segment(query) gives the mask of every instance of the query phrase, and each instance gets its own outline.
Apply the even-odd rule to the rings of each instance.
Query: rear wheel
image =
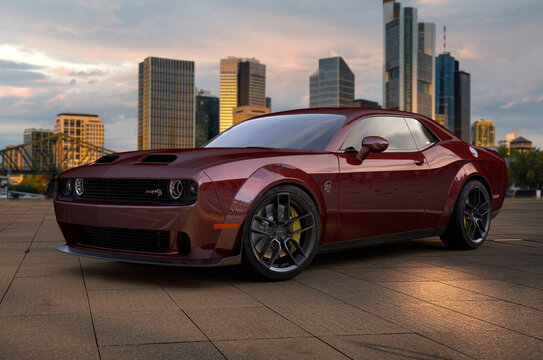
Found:
[[[243,264],[259,276],[269,280],[282,280],[292,278],[301,272],[312,260],[316,254],[320,238],[320,223],[318,211],[312,199],[303,191],[295,186],[287,185],[281,185],[266,192],[258,201],[247,217],[244,225],[243,238]]]
[[[454,209],[445,232],[441,237],[442,240],[448,247],[456,249],[473,249],[477,248],[483,243],[487,236],[490,227],[491,213],[491,202],[488,192],[482,183],[476,180],[470,180],[462,189],[459,195]]]

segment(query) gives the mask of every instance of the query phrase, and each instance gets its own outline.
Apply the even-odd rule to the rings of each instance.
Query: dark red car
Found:
[[[503,159],[492,150],[470,146],[433,121],[421,115],[390,110],[326,108],[282,112],[248,120],[230,128],[198,149],[175,149],[129,152],[105,156],[93,163],[60,174],[54,210],[67,243],[58,250],[71,254],[133,262],[187,266],[210,266],[242,263],[268,279],[286,279],[300,273],[319,252],[350,248],[369,244],[439,235],[446,245],[453,248],[472,249],[479,247],[487,236],[491,220],[502,208],[506,187],[506,167]]]

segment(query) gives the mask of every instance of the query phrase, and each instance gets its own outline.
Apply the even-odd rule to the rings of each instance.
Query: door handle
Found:
[[[424,159],[422,160],[414,160],[415,165],[420,166],[424,164]]]

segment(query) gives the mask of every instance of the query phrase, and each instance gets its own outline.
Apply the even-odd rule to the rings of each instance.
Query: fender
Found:
[[[437,227],[445,227],[448,225],[449,219],[454,209],[459,193],[464,185],[473,177],[480,177],[484,179],[489,187],[490,186],[486,172],[478,163],[468,162],[461,167],[457,172],[449,188],[443,211],[438,223]],[[488,196],[492,196],[492,191],[490,191]]]
[[[270,164],[256,170],[245,182],[241,187],[235,196],[228,209],[224,222],[228,224],[239,224],[239,226],[232,228],[224,228],[220,230],[219,238],[214,251],[213,257],[221,258],[238,254],[240,251],[240,240],[242,236],[244,221],[255,203],[265,192],[274,187],[281,184],[294,184],[303,187],[315,201],[320,215],[322,233],[325,233],[326,208],[324,199],[317,185],[309,175],[303,171],[290,165],[282,164]]]

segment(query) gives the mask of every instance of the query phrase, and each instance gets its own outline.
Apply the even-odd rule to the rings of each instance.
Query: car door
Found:
[[[343,241],[353,240],[418,230],[424,216],[426,201],[425,189],[428,185],[429,166],[422,153],[417,147],[404,118],[392,116],[373,116],[359,120],[349,133],[339,151],[340,186],[339,205],[339,225],[338,240]],[[357,152],[361,147],[362,139],[367,136],[380,136],[388,140],[389,148],[381,153],[370,153],[366,159],[361,162],[356,159]]]

